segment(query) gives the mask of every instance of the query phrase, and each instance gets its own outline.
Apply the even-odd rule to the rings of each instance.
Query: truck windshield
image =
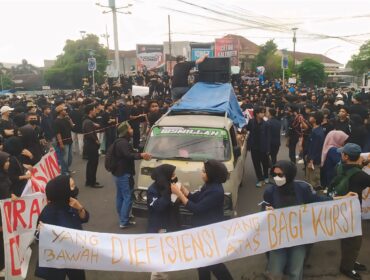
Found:
[[[154,127],[148,140],[145,150],[155,158],[162,159],[172,159],[185,160],[202,161],[210,159],[214,159],[222,161],[226,161],[230,159],[231,155],[231,150],[229,136],[226,130],[222,129],[214,128],[179,127]]]

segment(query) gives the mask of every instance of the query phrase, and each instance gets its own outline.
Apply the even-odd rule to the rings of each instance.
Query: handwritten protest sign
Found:
[[[38,218],[42,210],[46,203],[46,199],[44,194],[40,193],[20,198],[14,201],[8,199],[0,201],[2,224],[4,240],[5,255],[6,279],[24,279],[26,276],[28,268],[29,260],[31,256],[31,250],[29,246],[33,239]]]
[[[50,152],[43,156],[41,160],[34,166],[31,174],[31,178],[28,182],[21,196],[23,196],[35,193],[40,192],[44,193],[46,184],[52,179],[59,175],[60,175],[60,168],[58,164],[56,152],[52,149]]]
[[[362,219],[370,219],[370,186],[364,190],[362,196]],[[363,169],[366,173],[370,175],[370,163],[369,165],[364,167]],[[364,153],[360,155],[365,159],[367,159],[370,153]]]
[[[116,234],[81,231],[50,225],[45,225],[41,228],[39,248],[39,264],[44,267],[90,269],[95,270],[120,271],[155,272],[183,270],[215,264],[254,255],[281,248],[317,242],[327,240],[332,240],[361,235],[361,219],[360,204],[358,198],[345,199],[285,208],[262,212],[202,227],[177,232],[161,234],[126,234],[122,235]]]

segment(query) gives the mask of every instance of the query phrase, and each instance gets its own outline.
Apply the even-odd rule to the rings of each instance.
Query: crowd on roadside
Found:
[[[97,87],[94,94],[85,89],[45,96],[13,96],[0,100],[0,120],[1,148],[0,156],[1,198],[20,197],[30,175],[29,171],[52,146],[56,151],[62,175],[48,183],[46,194],[50,203],[44,210],[40,220],[51,224],[54,213],[62,211],[63,226],[81,229],[81,223],[89,221],[89,213],[77,200],[78,189],[74,186],[72,165],[73,157],[80,156],[87,160],[85,186],[92,188],[102,188],[96,177],[99,155],[106,153],[117,189],[116,204],[120,227],[124,229],[135,224],[130,215],[132,201],[131,193],[135,171],[134,161],[139,159],[150,160],[151,155],[141,152],[147,134],[158,119],[167,112],[178,96],[172,96],[171,87],[186,88],[191,86],[188,77],[174,86],[168,73],[161,75],[150,72],[138,74],[133,78],[123,76],[116,81],[108,81]],[[242,110],[248,116],[252,116],[243,132],[249,131],[247,147],[250,152],[257,179],[256,187],[266,186],[264,197],[267,209],[277,208],[356,195],[361,199],[361,191],[369,185],[369,176],[356,169],[346,192],[339,193],[330,183],[342,174],[337,174],[337,162],[343,161],[343,173],[359,165],[360,153],[370,151],[369,93],[340,88],[312,89],[295,85],[283,85],[281,80],[268,81],[262,79],[255,73],[242,73],[233,76],[232,83]],[[152,175],[153,184],[148,191],[148,206],[149,212],[148,231],[153,233],[173,230],[175,205],[170,200],[171,193],[176,194],[183,205],[194,214],[195,227],[206,225],[223,220],[223,185],[228,175],[222,162],[209,161],[204,164],[202,175],[204,185],[200,192],[192,194],[184,186],[177,188],[176,166],[163,165],[156,168]],[[291,279],[302,279],[304,259],[307,253],[306,245],[270,252],[268,270],[270,276],[288,274]],[[361,238],[342,241],[342,255],[341,272],[354,279],[362,279],[356,271],[367,269],[356,261],[361,244]],[[219,279],[233,279],[226,267],[221,264],[199,269],[199,279],[209,279],[211,271]],[[41,269],[39,275],[47,274],[48,279],[68,275],[70,279],[85,279],[83,274],[69,270]],[[277,161],[281,134],[286,135],[289,152],[289,161]],[[149,96],[132,96],[133,84],[150,86]],[[303,164],[308,184],[295,182],[297,170],[295,162]],[[319,196],[314,190],[328,189],[334,194]],[[153,274],[151,279],[162,279],[166,274]],[[180,74],[189,74],[188,64]],[[60,187],[60,191],[52,191],[56,186]],[[187,62],[179,59],[179,64]]]

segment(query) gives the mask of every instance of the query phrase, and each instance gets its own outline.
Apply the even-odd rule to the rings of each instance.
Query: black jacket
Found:
[[[206,183],[199,192],[196,192],[188,196],[189,202],[185,205],[186,209],[193,213],[193,226],[197,227],[219,222],[224,220],[224,210],[223,206],[224,202],[224,190],[222,184],[218,183]]]
[[[118,161],[118,165],[116,169],[113,173],[113,175],[118,177],[123,175],[126,174],[135,175],[135,165],[134,161],[137,160],[141,159],[140,153],[138,153],[134,152],[132,147],[127,138],[120,138],[116,140],[117,142],[115,147],[114,154]]]
[[[258,150],[259,152],[267,154],[270,153],[271,143],[271,137],[270,124],[264,120],[260,123],[257,122],[256,119],[251,119],[247,126],[247,130],[251,133],[249,133],[248,140],[247,144],[248,150]]]
[[[268,121],[270,128],[271,146],[280,146],[281,142],[280,141],[281,123],[281,121],[276,118],[272,118]]]
[[[171,200],[171,196],[169,192],[160,193],[154,182],[148,189],[147,197],[148,215],[149,213],[148,222],[148,226],[147,233],[157,233],[161,229],[166,229],[167,232],[176,230],[178,227],[177,220],[178,208]]]

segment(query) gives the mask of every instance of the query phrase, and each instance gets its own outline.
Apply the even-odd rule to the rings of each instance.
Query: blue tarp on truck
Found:
[[[228,118],[232,120],[235,126],[241,128],[246,125],[246,121],[241,110],[232,86],[230,83],[211,84],[209,83],[198,82],[182,97],[180,101],[171,107],[171,112],[177,113],[186,112],[201,112],[221,114],[227,113]]]

